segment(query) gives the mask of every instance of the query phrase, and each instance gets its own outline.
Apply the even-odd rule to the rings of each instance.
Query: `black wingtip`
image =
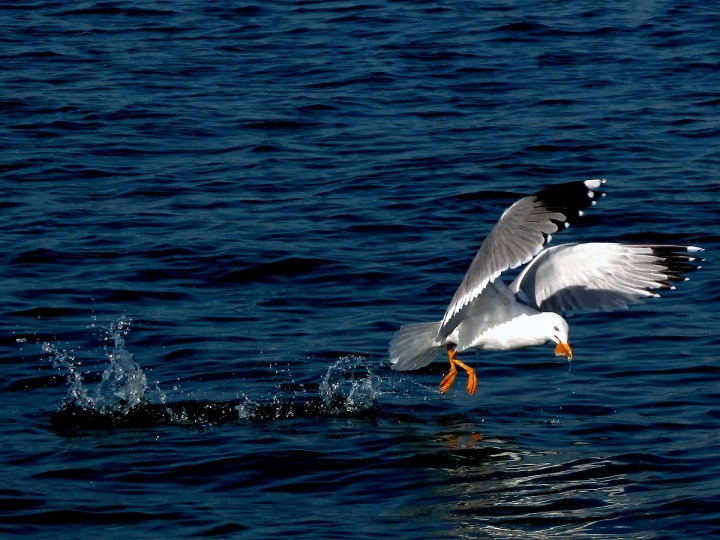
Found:
[[[693,272],[703,267],[697,264],[704,259],[693,256],[703,249],[693,246],[669,245],[651,245],[652,254],[660,259],[660,263],[665,267],[664,273],[665,277],[663,284],[667,285],[672,288],[671,282],[684,281],[689,279],[681,275]],[[693,255],[687,255],[691,252]]]
[[[538,192],[534,196],[547,210],[561,214],[566,218],[562,220],[553,220],[557,227],[561,230],[584,215],[583,210],[596,204],[596,200],[604,196],[606,192],[598,191],[607,181],[599,178],[587,180],[571,182],[550,186]]]

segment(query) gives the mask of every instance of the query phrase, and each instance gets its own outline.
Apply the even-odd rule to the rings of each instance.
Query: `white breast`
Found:
[[[471,348],[495,350],[505,350],[543,345],[550,340],[545,333],[539,333],[534,323],[535,314],[522,314],[507,322],[491,328],[479,335],[471,342],[463,348],[463,350]]]
[[[488,327],[486,324],[475,325],[472,318],[465,320],[449,338],[453,343],[457,343],[457,351],[461,352],[470,348],[496,350],[505,350],[543,345],[549,341],[549,337],[537,318],[540,314],[533,309],[521,304],[515,304],[513,318]]]

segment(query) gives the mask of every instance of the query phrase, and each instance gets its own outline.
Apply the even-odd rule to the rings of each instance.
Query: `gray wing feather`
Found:
[[[519,200],[504,212],[485,240],[470,266],[445,313],[436,340],[442,342],[467,315],[468,306],[481,294],[484,289],[507,269],[515,268],[532,260],[551,238],[551,234],[566,226],[570,220],[582,214],[582,210],[594,203],[594,198],[602,194],[596,194],[593,190],[598,188],[606,181],[599,179],[556,185]]]
[[[510,290],[501,280],[489,284],[467,310],[466,316],[457,328],[458,332],[456,348],[457,353],[466,350],[475,339],[489,329],[509,321],[514,317],[513,307],[516,303],[514,294]]]
[[[700,268],[693,263],[702,259],[686,254],[702,250],[692,246],[650,245],[627,245],[612,243],[589,243],[584,244],[567,244],[549,248],[535,258],[511,284],[510,289],[521,297],[532,307],[541,311],[550,311],[570,316],[574,314],[623,309],[646,298],[660,296],[651,290],[674,288],[670,282],[686,279],[679,275]]]

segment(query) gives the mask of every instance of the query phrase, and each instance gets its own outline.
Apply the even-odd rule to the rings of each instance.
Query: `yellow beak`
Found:
[[[569,362],[571,360],[573,355],[571,347],[569,343],[565,343],[559,342],[555,349],[555,354],[558,356],[565,356]]]

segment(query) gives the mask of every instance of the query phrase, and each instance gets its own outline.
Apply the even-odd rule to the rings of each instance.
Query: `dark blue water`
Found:
[[[556,538],[697,538],[720,534],[719,274],[716,254],[720,244],[720,11],[693,0],[644,3],[402,1],[343,2],[25,2],[0,4],[0,365],[0,535],[45,538]],[[445,361],[408,374],[390,371],[386,353],[391,335],[404,323],[439,320],[481,241],[504,208],[522,195],[557,182],[606,177],[608,196],[555,242],[587,240],[694,244],[706,248],[704,268],[660,299],[617,313],[571,318],[572,365],[554,356],[551,348],[464,355],[479,373],[478,392],[471,398],[458,383],[445,396],[437,392]]]

